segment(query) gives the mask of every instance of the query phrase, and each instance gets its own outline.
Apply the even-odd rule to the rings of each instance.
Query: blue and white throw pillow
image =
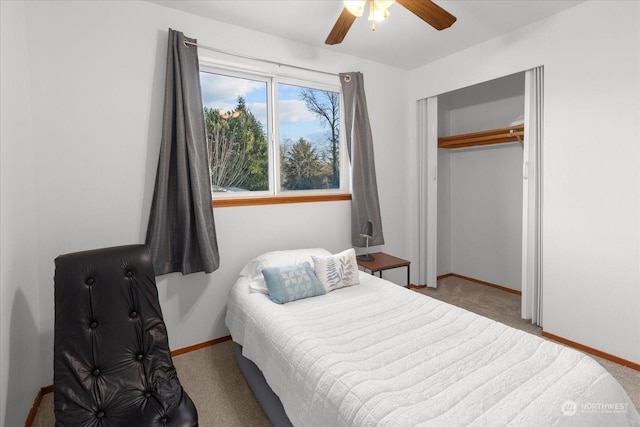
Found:
[[[278,304],[282,304],[296,300],[326,294],[325,290],[318,280],[309,262],[285,267],[272,267],[264,268],[262,271],[267,287],[270,299]]]
[[[312,256],[315,272],[318,279],[324,288],[326,292],[345,287],[359,284],[359,272],[356,257],[355,250],[352,248],[331,256]]]

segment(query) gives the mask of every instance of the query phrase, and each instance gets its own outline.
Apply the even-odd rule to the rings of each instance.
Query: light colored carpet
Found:
[[[269,422],[245,381],[235,362],[232,341],[227,341],[216,345],[174,357],[174,361],[181,383],[194,402],[198,410],[200,426],[251,427],[271,426]],[[520,296],[454,277],[449,277],[439,281],[438,289],[425,288],[417,291],[423,294],[456,305],[530,333],[540,335],[541,329],[520,318]],[[640,372],[597,357],[595,357],[623,386],[636,406],[640,409]],[[32,426],[54,426],[53,401],[53,393],[44,396]]]

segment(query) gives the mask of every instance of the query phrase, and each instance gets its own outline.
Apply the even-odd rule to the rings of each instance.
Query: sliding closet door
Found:
[[[521,316],[525,319],[531,319],[532,323],[542,326],[542,175],[543,118],[543,67],[538,67],[525,72],[525,130],[523,160],[523,204],[522,249],[522,291]]]
[[[418,149],[419,193],[418,197],[419,207],[418,248],[418,270],[419,274],[418,283],[425,284],[430,287],[437,287],[437,153],[437,141],[438,137],[437,120],[438,106],[436,96],[431,98],[419,100],[417,108],[418,115],[417,119],[418,127]]]

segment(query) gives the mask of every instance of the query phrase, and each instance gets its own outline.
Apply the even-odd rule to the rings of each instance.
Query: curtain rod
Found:
[[[324,71],[303,67],[293,65],[281,63],[260,58],[252,57],[239,54],[204,45],[185,40],[184,39],[184,44],[186,47],[193,46],[216,52],[225,54],[245,59],[253,60],[262,62],[267,63],[278,66],[283,66],[295,69],[312,72],[319,73],[332,76],[339,77],[339,74]]]

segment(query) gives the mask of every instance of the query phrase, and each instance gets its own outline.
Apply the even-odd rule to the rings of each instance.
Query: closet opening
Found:
[[[419,282],[437,288],[437,279],[453,275],[522,296],[521,303],[521,316],[541,326],[541,190],[541,164],[543,117],[543,67],[528,70],[418,101],[419,219],[418,259]]]
[[[500,287],[521,294],[522,266],[522,223],[523,189],[522,180],[525,76],[522,72],[446,93],[438,96],[438,157],[437,180],[438,185],[437,246],[437,276],[457,275]]]

